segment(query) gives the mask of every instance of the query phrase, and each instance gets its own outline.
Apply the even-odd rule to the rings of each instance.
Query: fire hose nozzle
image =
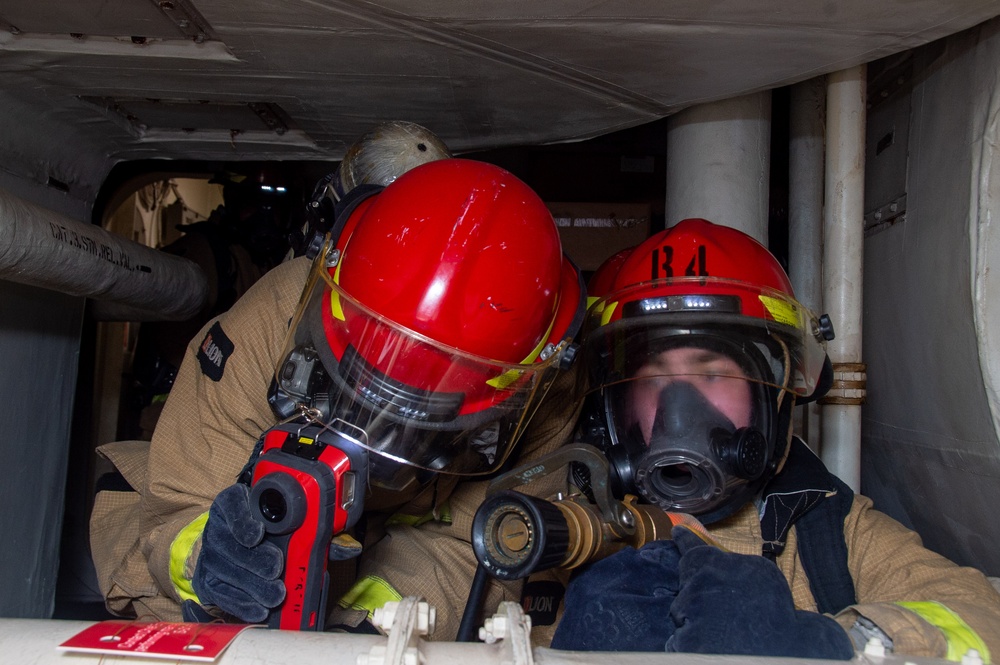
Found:
[[[669,514],[655,506],[637,504],[634,496],[628,496],[620,504],[619,521],[630,525],[629,533],[623,537],[619,524],[611,525],[603,519],[601,510],[581,497],[550,501],[511,490],[505,490],[489,496],[478,510],[473,523],[473,548],[479,561],[493,577],[504,580],[520,579],[538,571],[554,568],[572,569],[591,561],[603,558],[626,546],[639,547],[654,540],[669,538],[674,522]]]
[[[614,499],[609,488],[609,469],[607,459],[594,447],[587,444],[571,444],[530,463],[512,470],[494,480],[475,516],[472,537],[474,550],[480,564],[493,577],[503,580],[521,579],[534,572],[556,567],[570,569],[607,556],[627,546],[638,548],[649,542],[670,538],[672,527],[678,524],[697,525],[697,519],[681,513],[669,513],[654,505],[640,504],[635,496],[627,495],[620,501]],[[536,498],[512,489],[562,470],[573,464],[584,465],[590,480],[590,498],[582,493],[551,500]]]

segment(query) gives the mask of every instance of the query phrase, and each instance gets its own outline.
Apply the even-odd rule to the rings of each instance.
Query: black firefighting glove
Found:
[[[246,622],[263,622],[267,617],[270,609],[277,607],[285,598],[285,589],[282,579],[284,559],[281,548],[265,539],[264,524],[253,517],[249,503],[249,487],[238,482],[219,493],[211,506],[202,536],[202,544],[192,581],[194,589],[202,605],[214,606],[223,612]]]
[[[679,565],[679,590],[669,612],[675,627],[666,644],[667,652],[684,652],[850,660],[854,655],[853,643],[845,630],[831,618],[822,614],[795,609],[791,592],[783,575],[773,562],[761,556],[730,553],[709,545],[688,533],[680,534],[675,527],[674,538],[681,553]]]
[[[678,566],[680,555],[677,545],[671,540],[651,542],[638,550],[629,547],[594,563],[575,576],[568,585],[564,603],[564,612],[553,638],[552,647],[556,649],[600,651],[649,651],[662,652],[674,628],[668,614],[678,590]]]

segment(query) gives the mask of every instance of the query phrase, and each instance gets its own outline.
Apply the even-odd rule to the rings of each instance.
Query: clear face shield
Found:
[[[437,474],[477,475],[493,473],[505,462],[555,377],[560,350],[530,364],[509,364],[474,355],[435,341],[394,322],[369,309],[345,292],[331,275],[322,251],[314,266],[286,338],[285,348],[274,374],[279,395],[277,411],[319,423],[374,454],[370,458],[370,484],[394,491],[425,483]]]
[[[795,395],[811,394],[826,354],[814,335],[811,314],[783,295],[758,291],[772,307],[782,306],[782,312],[804,312],[798,326],[741,316],[738,300],[716,295],[704,299],[675,297],[639,299],[628,303],[632,315],[596,328],[584,345],[584,362],[595,369],[590,390],[601,403],[607,425],[607,453],[624,491],[635,493],[666,510],[689,513],[711,520],[751,499],[771,477],[784,451],[787,424],[779,414],[787,414]],[[598,302],[589,315],[597,316],[618,303]]]

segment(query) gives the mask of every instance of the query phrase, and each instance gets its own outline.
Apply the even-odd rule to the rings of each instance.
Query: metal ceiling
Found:
[[[673,0],[498,2],[439,0],[75,0],[0,0],[0,105],[6,118],[0,129],[0,176],[61,184],[72,197],[91,201],[109,167],[121,160],[156,158],[231,160],[270,159],[339,159],[345,147],[376,121],[409,119],[432,128],[456,151],[584,139],[661,118],[690,105],[784,85],[886,56],[970,27],[1000,13],[1000,2],[980,0],[757,0]]]

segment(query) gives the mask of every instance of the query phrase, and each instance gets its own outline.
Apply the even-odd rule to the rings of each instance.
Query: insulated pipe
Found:
[[[790,100],[789,214],[789,274],[797,299],[815,312],[822,309],[823,300],[822,281],[824,179],[824,158],[826,83],[822,76],[792,86]]]
[[[668,227],[686,218],[699,217],[743,231],[767,245],[770,152],[771,94],[769,91],[692,107],[668,118],[666,222]]]
[[[0,641],[5,661],[57,665],[91,663],[140,663],[144,656],[155,656],[174,662],[196,659],[226,665],[299,665],[303,663],[328,663],[332,665],[409,665],[416,662],[431,665],[535,665],[531,639],[531,621],[516,602],[503,601],[478,630],[479,642],[428,641],[427,637],[434,634],[436,610],[413,596],[390,602],[374,610],[371,622],[387,635],[280,630],[244,630],[252,626],[121,620],[102,622],[0,619]],[[539,660],[555,665],[607,662],[606,653],[576,654],[561,660],[556,652]],[[227,629],[241,631],[234,636],[219,633]],[[68,652],[56,650],[62,645]]]
[[[861,405],[864,399],[864,366],[862,362],[862,281],[863,265],[865,137],[866,121],[866,67],[862,65],[828,75],[827,83],[826,171],[825,190],[823,276],[825,308],[833,322],[837,337],[827,345],[834,370],[834,386],[823,401],[822,446],[821,457],[830,470],[857,492],[860,488]]]
[[[198,313],[206,300],[208,289],[205,275],[195,263],[144,246],[112,234],[96,226],[81,223],[18,198],[0,189],[0,279],[12,281],[112,303],[129,313],[128,320],[184,320]]]
[[[790,93],[789,198],[789,275],[797,300],[814,311],[822,310],[823,296],[822,288],[824,156],[826,87],[825,77],[817,77],[792,86]],[[796,410],[796,430],[817,450],[820,444],[820,419],[821,407],[814,402]]]

